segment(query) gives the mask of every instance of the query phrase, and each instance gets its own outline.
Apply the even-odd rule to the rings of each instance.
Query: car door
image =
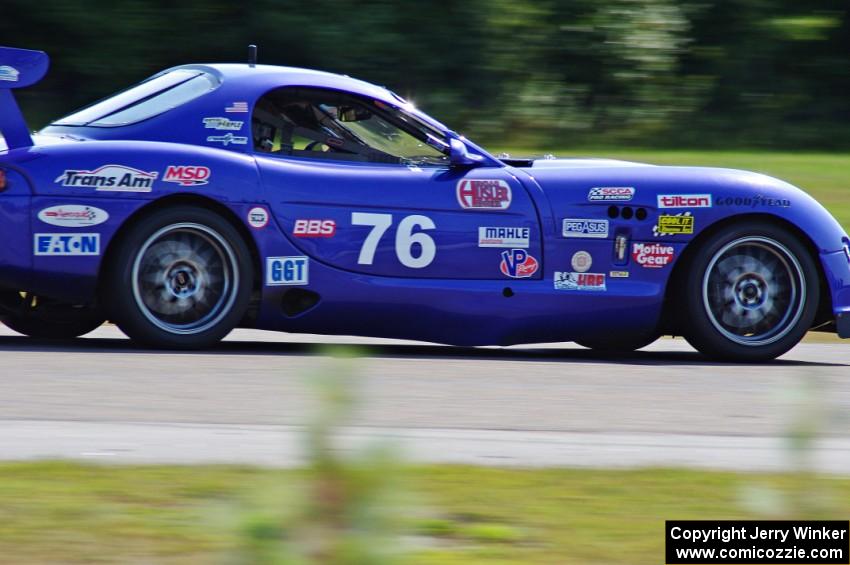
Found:
[[[541,235],[537,211],[526,189],[507,169],[500,167],[455,168],[445,164],[372,162],[359,160],[344,152],[328,155],[313,150],[316,145],[345,147],[346,141],[331,137],[326,141],[297,124],[287,126],[313,138],[305,150],[286,155],[257,152],[256,157],[267,199],[278,224],[297,247],[313,260],[351,272],[378,276],[453,279],[539,279],[542,273],[541,256]],[[382,150],[390,150],[376,142]]]

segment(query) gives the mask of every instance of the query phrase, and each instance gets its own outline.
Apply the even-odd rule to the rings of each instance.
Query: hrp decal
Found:
[[[512,278],[527,278],[532,276],[537,272],[539,265],[537,260],[522,249],[505,250],[501,254],[502,259],[500,265],[500,270],[503,274]]]
[[[43,222],[51,225],[71,228],[92,226],[104,223],[108,220],[109,214],[104,210],[94,207],[78,205],[61,205],[45,208],[38,213],[38,219]]]
[[[297,219],[294,224],[293,235],[297,237],[334,237],[336,229],[336,224],[334,220],[306,219]]]
[[[591,188],[588,194],[588,201],[631,201],[635,194],[635,189],[632,187],[597,187],[595,188]]]
[[[497,247],[520,248],[529,248],[530,229],[526,227],[479,227],[479,247]]]
[[[223,131],[238,131],[242,129],[244,121],[237,121],[224,117],[205,117],[203,121],[205,129],[211,129]]]
[[[170,165],[167,169],[165,175],[162,180],[166,182],[176,183],[182,186],[196,186],[208,184],[211,173],[210,169],[204,166]]]
[[[250,226],[257,229],[262,229],[269,223],[269,215],[267,210],[262,207],[254,207],[248,211],[247,219]]]
[[[712,207],[712,194],[684,194],[682,195],[658,195],[657,200],[658,208],[708,208]]]
[[[588,291],[606,291],[606,275],[602,273],[554,272],[554,289],[559,290]]]
[[[562,235],[566,238],[606,238],[608,235],[609,224],[608,220],[585,219],[565,218],[562,223]]]
[[[98,191],[135,192],[151,192],[153,183],[158,177],[158,171],[147,172],[121,165],[105,165],[92,171],[84,170],[67,170],[53,181],[67,187],[93,187]]]
[[[303,285],[308,284],[309,278],[309,258],[304,256],[293,256],[289,257],[268,257],[266,260],[266,286]]]
[[[34,255],[39,256],[96,256],[100,254],[100,234],[95,233],[81,234],[58,234],[36,233],[34,236]]]
[[[506,181],[499,179],[486,180],[480,179],[463,179],[456,186],[457,199],[462,208],[469,209],[505,209],[509,208],[512,198],[511,188]]]
[[[661,268],[670,264],[674,256],[675,252],[674,247],[655,243],[650,244],[640,243],[633,243],[632,254],[634,261],[643,267],[650,268]]]

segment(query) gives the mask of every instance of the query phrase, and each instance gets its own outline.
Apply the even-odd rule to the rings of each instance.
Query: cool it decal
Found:
[[[528,248],[530,239],[530,229],[523,227],[479,227],[479,241],[478,246],[486,248],[489,247]]]
[[[176,183],[182,186],[198,186],[208,184],[211,173],[210,169],[204,166],[170,165],[167,169],[165,175],[162,180],[166,182]]]
[[[537,272],[539,265],[537,260],[522,249],[505,250],[501,254],[502,259],[500,265],[500,271],[505,275],[512,278],[527,278],[532,276]]]
[[[307,285],[309,280],[308,274],[309,260],[306,256],[294,256],[290,257],[268,257],[266,260],[266,286]]]
[[[19,78],[19,71],[13,67],[3,65],[5,66],[0,66],[0,81],[18,82]]]
[[[59,234],[37,233],[34,236],[34,255],[39,256],[96,256],[100,254],[100,234]]]
[[[562,235],[566,238],[607,238],[609,225],[608,220],[581,219],[568,218],[563,220],[562,227]]]
[[[690,212],[685,212],[674,215],[660,215],[656,224],[653,228],[653,235],[656,237],[671,235],[690,235],[694,233],[695,221]]]
[[[590,189],[588,196],[588,201],[618,201],[623,202],[632,200],[635,194],[635,189],[632,187],[597,187]]]
[[[82,170],[67,170],[53,181],[67,187],[79,187],[84,188],[93,187],[98,191],[133,192],[151,192],[153,184],[159,175],[156,171],[147,172],[121,165],[105,165],[92,171]]]
[[[712,194],[684,194],[682,195],[658,195],[657,200],[658,208],[708,208],[712,207]]]
[[[556,272],[555,272],[554,275],[554,289],[559,290],[586,291],[606,291],[606,278],[605,274],[599,273]]]
[[[671,264],[675,251],[673,247],[655,243],[651,244],[637,243],[633,243],[632,256],[635,262],[645,268],[661,268]]]
[[[231,120],[225,117],[205,117],[203,121],[205,129],[211,129],[223,131],[238,131],[242,129],[244,122],[240,121]]]
[[[456,189],[458,201],[462,208],[469,209],[508,209],[511,203],[512,195],[510,186],[502,179],[488,180],[465,179],[459,182]]]
[[[38,214],[38,219],[42,222],[52,225],[71,228],[92,226],[102,224],[108,220],[109,214],[104,210],[94,207],[78,205],[60,205],[43,209]]]

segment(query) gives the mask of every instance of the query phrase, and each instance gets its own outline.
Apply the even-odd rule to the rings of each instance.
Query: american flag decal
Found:
[[[247,102],[233,102],[231,106],[225,108],[225,112],[230,113],[248,113],[248,106]]]

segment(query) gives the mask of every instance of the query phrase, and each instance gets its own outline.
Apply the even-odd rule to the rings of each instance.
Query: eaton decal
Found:
[[[510,207],[512,196],[511,188],[506,181],[498,179],[489,180],[465,179],[456,184],[457,199],[462,208],[469,209],[506,209]]]
[[[18,82],[20,74],[18,70],[13,67],[4,65],[5,66],[0,66],[0,81],[14,82]]]
[[[566,238],[608,238],[609,223],[608,220],[582,219],[568,218],[563,220],[562,225],[562,235]]]
[[[106,165],[94,170],[66,170],[53,181],[67,187],[94,188],[98,191],[133,192],[151,192],[154,182],[158,177],[158,172],[154,171],[147,172],[121,165]]]
[[[634,198],[635,190],[633,187],[598,187],[594,188],[591,188],[588,194],[588,201],[617,201],[621,202],[630,201]]]
[[[658,195],[657,200],[658,208],[708,208],[712,207],[712,194],[683,194],[681,195]]]
[[[237,131],[241,130],[244,124],[244,121],[231,120],[225,117],[205,117],[203,121],[205,129],[210,129],[224,131]]]
[[[304,285],[308,284],[309,278],[309,261],[308,257],[302,256],[292,256],[288,257],[268,257],[266,260],[266,286]]]
[[[670,264],[674,258],[675,252],[674,247],[656,243],[633,243],[632,256],[635,262],[639,265],[646,268],[662,268]]]
[[[500,271],[505,275],[512,278],[527,278],[533,276],[537,271],[539,267],[538,261],[526,251],[522,249],[505,250],[501,254],[502,259],[500,265]]]
[[[79,205],[60,205],[46,208],[42,210],[38,213],[38,219],[42,222],[51,225],[72,228],[93,226],[101,224],[105,222],[109,219],[109,215],[106,211],[96,207]]]
[[[559,272],[554,272],[554,288],[557,290],[580,291],[592,291],[599,292],[606,291],[606,275],[602,273]]]
[[[479,227],[479,242],[477,246],[487,248],[528,248],[530,240],[530,229],[525,227]]]
[[[171,165],[167,167],[165,175],[162,180],[165,182],[175,183],[184,186],[198,186],[208,184],[211,174],[210,168],[203,166],[181,165]]]
[[[37,256],[96,256],[100,254],[100,234],[95,233],[79,234],[62,234],[36,233],[34,236],[34,254]]]
[[[314,237],[322,237],[326,238],[334,236],[336,231],[336,221],[328,219],[297,219],[294,224],[293,235],[297,237],[307,238]]]

